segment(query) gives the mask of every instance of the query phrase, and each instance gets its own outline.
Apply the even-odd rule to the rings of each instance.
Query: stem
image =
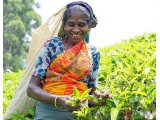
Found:
[[[126,109],[125,114],[125,120],[130,120],[130,118],[131,114],[129,109]]]

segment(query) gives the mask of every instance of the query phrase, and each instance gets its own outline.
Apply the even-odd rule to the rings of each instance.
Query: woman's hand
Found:
[[[75,111],[79,110],[82,106],[82,103],[80,102],[78,102],[80,103],[75,106],[71,106],[73,105],[69,102],[72,100],[73,100],[73,98],[69,96],[65,95],[63,96],[61,96],[56,99],[58,100],[60,105],[71,111]]]
[[[96,91],[98,90],[94,91],[93,95],[99,98],[99,99],[107,97],[110,98],[112,98],[112,95],[108,92],[110,91],[106,90]]]
[[[98,99],[98,103],[97,104],[94,100],[90,99],[89,101],[89,105],[90,107],[97,106],[101,104],[100,102],[102,98],[102,95],[99,91],[95,90],[92,94],[92,96],[96,97]]]
[[[101,105],[105,105],[106,101],[105,102],[106,99],[104,98],[112,98],[112,95],[107,91],[109,90],[105,90],[101,91],[95,90],[93,93],[94,96],[98,98],[99,102],[97,105],[94,101],[90,100],[89,99],[90,106]]]
[[[101,91],[101,97],[104,98],[105,97],[112,98],[112,94],[108,92],[110,91],[107,90],[103,90],[105,91]]]

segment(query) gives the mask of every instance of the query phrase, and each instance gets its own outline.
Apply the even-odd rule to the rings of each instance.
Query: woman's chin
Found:
[[[80,38],[72,38],[73,43],[76,44],[82,41],[84,39]]]

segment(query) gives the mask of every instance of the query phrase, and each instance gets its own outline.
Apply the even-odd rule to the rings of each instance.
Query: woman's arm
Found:
[[[68,102],[72,99],[71,97],[66,95],[62,96],[60,96],[49,93],[41,88],[41,81],[43,81],[39,78],[40,77],[32,76],[28,86],[27,91],[28,96],[33,98],[39,101],[46,102],[44,103],[49,103],[55,105],[55,104],[60,106],[64,106],[66,108],[71,111],[74,111],[80,109],[81,105],[80,103],[78,106],[72,106],[70,102]]]
[[[32,76],[28,86],[27,91],[28,96],[43,102],[48,103],[52,103],[53,104],[56,97],[60,97],[59,96],[53,95],[45,91],[41,88],[41,81],[42,81],[39,77],[33,76]]]

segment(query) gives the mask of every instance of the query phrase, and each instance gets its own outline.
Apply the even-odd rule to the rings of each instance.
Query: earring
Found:
[[[86,43],[89,43],[89,33],[88,33],[85,35],[85,39]]]

